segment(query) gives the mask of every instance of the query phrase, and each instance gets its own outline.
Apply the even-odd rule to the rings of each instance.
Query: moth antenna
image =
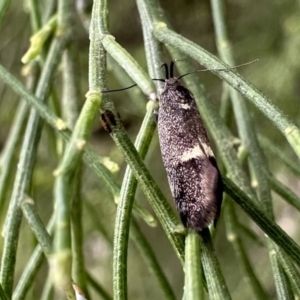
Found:
[[[158,81],[165,82],[165,79],[151,79],[154,81]]]
[[[174,76],[174,68],[175,62],[173,59],[170,64],[170,78],[173,78]],[[168,77],[167,79],[169,79]]]
[[[159,79],[153,79],[151,80],[165,82],[165,80],[166,79],[169,79],[174,77],[174,68],[175,62],[179,60],[180,59],[175,59],[170,62],[170,67],[168,70],[168,65],[165,63],[161,65],[161,69],[163,67],[165,68],[165,79]],[[169,71],[170,69],[170,73],[169,75]]]
[[[188,75],[199,72],[212,71],[226,71],[234,69],[251,64],[258,61],[258,59],[251,61],[246,63],[231,67],[227,68],[206,69],[197,70],[192,72],[187,73],[178,77],[178,80]],[[161,68],[164,67],[165,69],[166,79],[173,78],[174,74],[174,69],[175,61],[172,60],[170,64],[170,74],[169,73],[168,65],[166,63],[162,64]],[[104,91],[101,92],[103,93],[107,93],[123,91],[131,88],[137,86],[137,84],[134,84],[128,87],[119,89]],[[151,79],[154,81],[158,81],[165,82],[165,79]]]
[[[202,69],[187,73],[178,77],[178,80],[190,74],[197,73],[197,72],[214,71],[226,71],[234,69],[251,64],[256,62],[260,60],[259,59],[255,59],[255,60],[245,63],[235,66],[226,68],[207,69]]]
[[[126,90],[131,88],[137,86],[137,84],[134,84],[130,86],[125,88],[117,89],[112,90],[102,91],[102,93],[106,93],[117,92]],[[163,79],[151,79],[154,81],[158,81],[165,82],[165,80]]]
[[[160,68],[164,67],[165,69],[165,75],[166,79],[169,79],[169,73],[168,66],[165,62],[164,64],[162,64]]]
[[[130,86],[125,88],[117,89],[114,90],[102,91],[102,93],[108,93],[122,91],[129,89],[133,87],[137,86],[137,84],[134,84]]]
[[[170,66],[170,78],[173,78],[174,76],[174,68],[175,64],[177,61],[181,61],[185,59],[175,59],[171,61]],[[169,79],[168,77],[167,79]]]

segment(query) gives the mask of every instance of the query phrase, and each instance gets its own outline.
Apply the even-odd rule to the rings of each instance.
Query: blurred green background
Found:
[[[259,58],[257,63],[242,68],[238,71],[270,98],[286,114],[299,126],[300,106],[299,100],[300,88],[300,1],[283,0],[271,1],[227,0],[226,5],[227,25],[236,63],[240,64]],[[111,292],[112,256],[112,242],[114,225],[115,207],[108,190],[89,169],[85,168],[82,186],[82,193],[85,204],[83,213],[84,233],[84,244],[86,267],[95,278]],[[215,37],[209,1],[160,0],[161,4],[168,18],[176,31],[216,55]],[[24,81],[22,75],[25,71],[21,62],[21,57],[28,48],[31,31],[30,21],[26,9],[26,2],[13,0],[3,22],[0,34],[0,62],[16,76]],[[122,1],[110,0],[109,5],[109,20],[110,32],[123,47],[146,69],[146,64],[141,25],[135,1],[130,0]],[[52,129],[45,125],[43,132],[34,173],[32,192],[40,215],[46,224],[53,209],[53,173],[58,163]],[[226,237],[222,215],[217,228],[215,246],[218,257],[233,299],[254,299],[247,284],[243,279],[241,271]],[[160,226],[152,229],[139,219],[141,228],[154,250],[179,299],[181,299],[183,291],[183,272],[180,264]],[[128,285],[130,299],[163,299],[161,292],[134,245],[130,241]],[[121,92],[111,94],[123,122],[132,140],[134,140],[142,121],[147,99],[142,103],[135,103],[128,95],[140,92],[133,89],[129,92]],[[271,300],[276,296],[267,250],[245,237],[244,242],[256,272]],[[120,169],[115,175],[120,184],[126,167],[122,154],[114,146],[113,142],[96,119],[90,141],[95,147],[99,155],[106,156],[119,165]],[[20,99],[0,82],[0,151],[5,144]],[[277,223],[296,241],[300,242],[299,221],[299,214],[289,205],[274,194],[274,208]],[[77,32],[74,38],[80,52],[79,71],[81,78],[82,104],[88,89],[88,57],[89,43],[88,34],[83,24],[78,19],[75,24]],[[266,136],[293,160],[297,160],[295,156],[279,131],[257,110],[250,103],[248,106],[255,119],[256,128],[259,133]],[[156,133],[146,159],[146,163],[156,181],[174,207],[161,159],[158,141]],[[24,220],[17,261],[16,283],[36,244],[35,238]],[[300,182],[277,160],[270,153],[266,152],[270,168],[278,178],[300,196]],[[209,72],[196,75],[205,86],[209,100],[215,103],[216,110],[220,105],[222,82],[215,76]],[[38,299],[47,271],[46,261],[27,299]],[[263,233],[238,209],[238,216],[263,239]],[[109,72],[109,89],[123,88],[116,78]],[[53,84],[59,98],[61,90],[61,75],[59,71]],[[136,200],[152,211],[142,192],[138,190]],[[79,15],[82,15],[82,6],[87,7],[85,16],[88,20],[89,1],[78,1]],[[171,60],[165,48],[163,50],[166,62]],[[115,66],[109,60],[108,71]],[[13,181],[17,165],[11,171]],[[94,224],[98,224],[104,230],[100,232]],[[41,5],[45,5],[48,0],[41,0]],[[195,70],[202,67],[194,63]],[[19,149],[16,149],[15,154],[17,159]],[[0,244],[2,250],[2,238]]]

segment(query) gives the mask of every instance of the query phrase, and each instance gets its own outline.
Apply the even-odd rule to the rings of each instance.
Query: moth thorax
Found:
[[[165,82],[165,88],[172,88],[176,89],[180,83],[178,79],[174,77],[175,78],[166,79]]]

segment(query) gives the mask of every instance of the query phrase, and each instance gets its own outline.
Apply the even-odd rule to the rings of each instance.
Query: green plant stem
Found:
[[[8,183],[8,172],[11,171],[13,164],[14,150],[16,149],[18,142],[21,138],[22,134],[22,130],[28,114],[28,107],[25,102],[21,102],[17,110],[15,118],[13,124],[6,142],[4,147],[1,153],[1,162],[0,166],[1,166],[0,182],[1,208],[3,204],[2,201],[4,201],[3,197],[5,193],[4,190],[5,187]]]
[[[251,174],[255,177],[257,184],[258,197],[263,206],[264,209],[270,218],[274,219],[272,207],[271,193],[267,173],[269,172],[267,164],[265,162],[265,158],[259,145],[255,131],[255,127],[248,112],[249,111],[244,100],[238,92],[232,88],[229,88],[239,135],[241,137],[242,143],[248,149],[251,162]],[[232,66],[235,65],[231,48],[230,42],[227,36],[227,31],[225,21],[224,7],[222,0],[211,0],[211,3],[216,34],[218,51],[223,61]],[[275,283],[280,285],[280,279],[283,283],[286,279],[285,276],[281,268],[274,267],[274,270],[279,271],[278,275],[273,273],[276,278]],[[277,266],[276,258],[272,255],[271,264],[275,263]],[[269,251],[272,252],[274,245],[272,241],[269,246]],[[271,240],[267,239],[268,243]]]
[[[211,134],[218,146],[218,149],[221,149],[222,158],[230,175],[238,184],[245,191],[253,198],[255,198],[255,194],[253,192],[248,180],[246,176],[239,166],[240,165],[235,152],[232,147],[233,139],[231,135],[222,123],[219,116],[216,112],[215,108],[210,105],[209,101],[204,101],[205,97],[203,92],[203,88],[199,84],[192,76],[186,78],[192,85],[192,89],[196,99],[200,101],[199,107],[201,111],[201,114],[210,129]],[[163,15],[159,10],[157,3],[154,4],[155,8],[152,7],[152,11],[148,6],[148,8],[152,13],[158,10],[157,14],[164,22]],[[173,57],[183,57],[176,50],[170,49]],[[183,74],[189,71],[187,66],[181,72]],[[155,1],[151,1],[152,4]],[[180,66],[183,64],[181,62]]]
[[[98,112],[98,109],[101,104],[101,98],[98,97],[97,93],[93,94],[91,88],[77,125],[75,127],[74,131],[78,129],[78,132],[73,132],[71,143],[78,143],[77,148],[81,143],[84,148],[87,137],[83,138],[79,136],[86,135],[87,136],[94,120],[95,116]],[[66,102],[65,109],[66,114],[70,110],[68,115],[72,115],[71,120],[66,116],[67,123],[69,128],[73,128],[76,118],[74,111],[78,110],[78,105],[73,107],[69,100],[74,98],[78,92],[74,87],[79,86],[76,78],[72,78],[76,74],[74,66],[71,65],[70,59],[66,58],[69,61],[66,63],[67,73],[70,74],[69,78],[65,78],[66,85],[70,81],[72,81],[68,90],[64,92],[64,98]],[[134,204],[134,210],[152,227],[155,223],[154,218],[143,208],[137,204]],[[65,163],[70,165],[72,163],[76,166],[76,159],[81,160],[80,155],[77,156],[70,151],[78,151],[74,145],[71,149],[68,149],[69,153],[65,156],[69,159]],[[109,179],[113,195],[115,199],[119,199],[120,188],[119,184],[117,184],[114,178],[110,175],[111,178]],[[93,71],[95,60],[100,59],[100,55],[97,59],[90,61],[90,73],[92,78],[96,78],[97,70]],[[94,57],[97,57],[98,53],[97,45],[97,40],[91,43],[91,48],[90,52],[94,52]],[[97,85],[91,78],[91,87],[97,89]],[[88,122],[84,126],[83,122]],[[74,58],[72,63],[74,65]],[[83,151],[83,148],[80,151]]]
[[[77,171],[73,180],[73,197],[71,221],[72,233],[72,276],[73,280],[81,289],[86,297],[89,298],[89,294],[87,289],[84,256],[84,251],[83,247],[84,243],[83,235],[82,212],[81,182],[82,174],[82,168],[83,167],[79,166]]]
[[[33,283],[36,276],[39,270],[42,265],[44,259],[44,255],[43,248],[39,245],[37,245],[28,262],[18,282],[13,294],[12,299],[15,300],[24,300],[29,289]],[[54,214],[49,221],[47,226],[47,230],[51,236],[54,230],[55,220]],[[47,247],[49,246],[48,244]]]
[[[239,226],[233,204],[230,199],[225,199],[224,211],[227,239],[232,245],[234,252],[243,271],[243,276],[246,282],[250,284],[253,291],[256,299],[269,299],[265,292],[260,283],[252,267],[244,246],[237,231],[237,229]]]
[[[35,110],[32,110],[27,125],[26,132],[21,151],[19,165],[14,186],[10,205],[5,224],[5,237],[0,276],[0,280],[5,291],[10,296],[12,292],[13,278],[16,256],[17,244],[21,219],[21,212],[18,205],[24,194],[28,193],[35,157],[37,147],[40,135],[41,127],[40,118],[38,114]],[[51,46],[39,83],[37,87],[36,94],[42,103],[46,100],[50,90],[52,78],[58,62],[61,51],[65,45],[65,39],[62,37],[58,39],[55,39]]]
[[[208,290],[210,300],[211,299],[231,299],[228,289],[221,271],[220,266],[215,253],[211,239],[209,229],[207,228],[200,232],[201,240],[201,257],[204,273],[206,279]]]
[[[3,290],[1,284],[0,286],[0,299],[3,300],[7,300],[10,298],[8,298]]]
[[[54,16],[38,31],[30,38],[31,45],[27,51],[23,56],[21,60],[24,64],[26,64],[33,60],[35,58],[42,53],[43,48],[44,44],[51,34],[55,31],[57,24],[57,18],[58,17]]]
[[[238,230],[242,233],[240,235],[248,238],[259,245],[259,246],[264,247],[265,245],[264,241],[258,235],[254,230],[250,228],[246,225],[242,223],[237,220],[236,221],[238,222],[237,226]]]
[[[269,250],[269,254],[275,283],[276,291],[278,299],[282,300],[286,299],[289,300],[293,300],[294,298],[292,290],[288,279],[280,262],[278,258],[278,255],[276,250],[277,248],[280,253],[280,251],[272,241],[268,241]]]
[[[25,124],[28,114],[28,108],[27,103],[23,102],[19,104],[12,127],[4,147],[1,153],[1,159],[0,166],[1,170],[0,177],[0,209],[1,213],[6,201],[8,186],[9,188],[9,180],[13,173],[11,171],[15,162],[15,152],[22,135]],[[36,65],[32,64],[30,67],[29,74],[27,78],[27,85],[30,90],[34,90],[36,84],[37,78]]]
[[[229,91],[232,102],[239,135],[241,137],[242,143],[248,150],[250,158],[253,162],[252,166],[259,182],[258,193],[259,198],[263,204],[266,211],[271,217],[273,216],[272,211],[272,205],[268,180],[265,174],[267,168],[265,163],[265,159],[259,146],[253,124],[250,116],[248,112],[249,111],[244,100],[236,90],[230,88]],[[223,4],[222,0],[211,0],[212,9],[216,35],[218,51],[223,61],[224,61],[230,65],[234,65],[234,62],[230,42],[227,36],[227,33],[224,14]]]
[[[45,9],[43,13],[42,18],[43,23],[47,22],[51,17],[51,16],[55,14],[57,10],[57,0],[48,0],[45,4]]]
[[[56,226],[56,231],[54,243],[55,253],[53,258],[56,262],[56,267],[51,269],[55,280],[56,286],[62,286],[65,290],[72,285],[72,268],[71,223],[72,203],[71,205],[72,186],[75,188],[74,182],[78,183],[78,178],[74,181],[74,174],[80,165],[83,151],[90,133],[94,118],[102,98],[89,94],[74,128],[73,133],[64,153],[60,163],[55,173],[57,177],[55,181],[55,196],[57,221]],[[73,1],[67,1],[63,0],[58,2],[58,34],[65,34],[70,35],[72,31],[70,19],[75,15],[75,5]],[[64,98],[73,96],[72,100],[76,105],[79,101],[79,94],[78,90],[74,90],[69,86],[75,86],[77,82],[74,77],[70,73],[74,71],[74,66],[72,63],[71,52],[65,51]],[[73,252],[80,261],[77,261],[76,265],[80,270],[84,268],[81,246],[77,242]],[[80,240],[80,219],[79,224],[75,225],[73,232],[76,236],[74,241],[78,241],[78,237]],[[68,123],[72,126],[70,119],[77,118],[78,112],[68,112]],[[81,282],[76,284],[84,284],[84,271],[83,275],[76,273],[77,277]],[[74,290],[69,290],[69,295],[70,299],[75,299]],[[84,285],[82,288],[86,290]]]
[[[91,28],[95,27],[99,36],[96,37],[105,49],[125,70],[135,83],[136,82],[143,92],[147,95],[153,94],[154,90],[153,83],[147,74],[141,68],[129,53],[116,42],[114,37],[109,33],[107,23],[107,16],[108,12],[107,7],[107,0],[96,0],[94,3],[91,24]],[[108,87],[105,85],[101,84],[104,89]]]
[[[274,221],[270,219],[260,206],[260,205],[251,199],[239,188],[229,179],[225,177],[222,177],[223,182],[224,186],[224,191],[237,203],[241,206],[241,207],[260,228],[279,246],[284,250],[286,254],[290,256],[294,261],[296,263],[300,266],[300,247],[279,227]]]
[[[54,292],[53,285],[53,281],[50,274],[49,272],[45,282],[42,293],[40,300],[53,300]]]
[[[267,137],[263,136],[259,136],[259,140],[262,145],[268,152],[272,153],[275,157],[280,159],[296,176],[300,177],[300,165],[296,163],[295,162],[295,161],[291,159],[283,153],[281,149],[280,149],[270,140]]]
[[[282,252],[280,251],[279,250],[278,254],[281,264],[290,282],[295,293],[299,296],[300,294],[300,276],[299,272],[295,267],[292,262],[288,260],[284,257],[282,257]]]
[[[202,273],[201,256],[201,250],[199,236],[197,233],[190,229],[189,229],[186,236],[185,243],[185,265],[184,269],[185,273],[185,284],[184,291],[185,299],[196,300],[204,299],[204,294]]]
[[[111,300],[113,299],[105,289],[88,273],[86,275],[88,282],[93,289],[102,297],[101,299],[107,300]]]
[[[111,71],[119,83],[120,88],[121,87],[125,87],[129,86],[133,84],[132,80],[123,68],[110,56],[108,56],[108,71]],[[125,91],[126,93],[130,98],[133,103],[134,101],[134,107],[138,113],[140,115],[144,115],[146,111],[145,109],[146,101],[144,93],[138,88],[131,88],[133,89],[128,89]]]
[[[11,1],[9,0],[2,0],[0,3],[0,28],[1,28],[3,20],[8,8]]]
[[[243,95],[243,96],[249,100],[270,119],[286,138],[297,155],[300,158],[300,129],[280,111],[272,102],[269,98],[264,95],[256,88],[236,72],[228,69],[230,66],[220,61],[214,56],[199,46],[171,30],[165,25],[167,24],[157,22],[153,24],[154,36],[160,41],[174,47],[187,54],[208,69],[216,69],[212,72],[214,73]],[[224,71],[218,71],[217,69],[227,70]]]
[[[147,74],[139,65],[134,59],[121,45],[116,42],[114,36],[107,34],[102,37],[102,43],[105,49],[124,69],[134,82],[136,82],[141,89],[146,95],[150,95],[154,93],[154,89],[152,81]]]
[[[36,212],[33,204],[34,204],[33,200],[27,198],[22,201],[21,206],[23,213],[29,224],[39,243],[39,244],[42,248],[44,253],[47,257],[49,259],[51,254],[53,254],[53,251],[52,240],[50,236],[44,226],[40,218]],[[63,287],[68,300],[69,299],[73,299],[75,300],[76,299],[72,297],[74,293],[73,287],[71,282],[68,284],[62,284]],[[61,262],[65,264],[65,261]]]
[[[81,97],[80,84],[80,74],[77,70],[81,67],[78,62],[78,52],[75,46],[72,42],[64,52],[63,57],[63,80],[62,103],[62,115],[67,124],[68,128],[73,129],[77,121],[80,110]]]
[[[117,208],[115,225],[114,236],[114,254],[113,267],[114,299],[127,299],[127,263],[128,241],[129,231],[131,216],[131,211],[137,186],[137,181],[133,175],[129,167],[127,167],[125,173],[121,190],[119,202]],[[136,139],[135,146],[142,159],[144,159],[149,147],[155,128],[155,122],[153,116],[154,104],[152,100],[148,106],[147,112],[138,135]]]
[[[133,218],[132,220],[130,233],[130,237],[132,238],[146,263],[149,269],[154,275],[160,286],[164,294],[166,299],[174,299],[174,294],[166,277],[156,258],[153,250],[152,250],[150,245],[141,231],[137,222]],[[88,210],[89,215],[91,215],[93,219],[93,223],[96,224],[96,228],[110,245],[113,244],[103,225],[100,222],[93,209],[89,203],[85,202],[85,205]]]
[[[39,7],[39,1],[37,0],[29,0],[28,3],[30,14],[31,27],[33,32],[36,32],[41,28],[42,24],[40,12]]]
[[[57,1],[57,12],[58,10],[57,16],[58,30],[56,34],[59,35],[68,35],[72,29],[71,17],[73,17],[75,12],[75,2],[70,0],[60,1],[61,0]]]
[[[135,243],[137,247],[149,268],[149,269],[154,275],[159,284],[159,285],[163,292],[165,299],[171,300],[176,298],[168,280],[165,275],[150,245],[141,231],[139,226],[133,218],[131,226],[131,237]]]
[[[145,47],[146,56],[148,69],[151,78],[161,78],[160,68],[162,64],[163,60],[159,42],[154,38],[151,28],[151,21],[147,10],[147,6],[145,5],[144,1],[136,0],[140,16],[140,19],[142,23],[143,35]],[[162,91],[163,83],[159,81],[155,81],[155,83],[160,90]]]
[[[49,234],[43,224],[35,209],[34,202],[31,198],[27,197],[22,200],[21,205],[22,212],[35,236],[38,241],[39,245],[42,247],[44,252],[46,256],[48,256],[52,254],[52,240]]]
[[[77,171],[71,170],[71,175],[75,173],[70,185],[72,196],[71,194],[72,203],[70,203],[71,207],[71,225],[72,233],[71,231],[72,247],[72,279],[81,289],[83,291],[84,295],[88,297],[88,293],[86,285],[85,270],[83,250],[82,213],[81,185],[82,169],[81,158],[76,167]],[[63,88],[62,109],[64,118],[67,123],[69,128],[74,128],[79,114],[80,93],[79,86],[80,79],[77,70],[79,69],[78,58],[75,46],[72,42],[64,52],[63,61],[64,66],[63,71]],[[67,5],[66,9],[74,15],[74,6],[72,11],[72,7]],[[74,30],[70,28],[72,35],[75,34]]]
[[[287,202],[291,205],[295,207],[299,212],[300,210],[300,198],[291,190],[285,185],[278,180],[273,176],[270,173],[269,178],[269,179],[272,189]]]
[[[102,87],[107,88],[106,63],[106,53],[101,42],[101,37],[103,32],[107,33],[107,13],[108,13],[106,0],[96,0],[93,4],[92,14],[91,21],[89,37],[90,37],[89,60],[89,93],[100,93]],[[107,96],[103,94],[103,97],[106,101]]]
[[[105,158],[98,156],[92,148],[89,145],[85,151],[84,158],[90,165],[96,167],[94,169],[99,177],[105,182],[113,196],[115,203],[118,203],[120,195],[120,186],[110,171],[106,166],[107,164]],[[145,208],[138,204],[139,203],[134,202],[133,205],[134,212],[146,222],[149,226],[153,227],[157,226],[157,221],[152,214],[145,209]]]
[[[69,141],[71,136],[71,131],[67,128],[67,124],[62,119],[57,117],[51,110],[39,101],[39,99],[30,92],[13,76],[0,64],[0,78],[14,90],[20,97],[24,97],[24,100],[28,102],[28,104],[38,111],[39,115],[50,125],[62,135],[65,140]],[[120,185],[116,181],[114,177],[110,171],[105,167],[103,158],[98,156],[91,146],[87,145],[85,150],[84,157],[85,161],[93,168],[97,175],[106,183],[114,197],[116,200],[119,196],[120,190]],[[148,222],[148,217],[150,221],[150,226],[152,223],[153,217],[147,212],[144,209],[141,216],[146,215],[145,221]]]
[[[141,232],[139,224],[133,218],[132,220],[130,234],[130,236],[136,245],[141,255],[145,261],[149,269],[154,275],[160,286],[164,294],[166,299],[174,299],[174,294],[170,285],[166,277],[155,256],[154,252],[142,232]],[[93,209],[89,203],[85,202],[85,205],[88,210],[89,215],[93,218],[93,222],[96,226],[97,229],[105,239],[109,245],[113,244],[103,225],[100,222]]]
[[[84,201],[84,208],[86,209],[87,213],[90,218],[92,223],[93,223],[95,228],[100,234],[111,248],[113,244],[113,240],[108,230],[103,223],[106,221],[102,218],[99,218],[97,211],[95,209],[93,204],[88,201]]]
[[[70,219],[71,211],[70,205],[69,201],[71,197],[70,188],[70,184],[71,176],[68,174],[63,174],[56,179],[54,193],[55,191],[56,218],[56,224],[54,244],[54,252],[53,259],[55,263],[56,268],[52,268],[51,270],[55,285],[59,294],[60,288],[65,289],[72,285],[71,273],[72,267],[71,237]],[[70,299],[75,299],[74,290],[70,295]]]

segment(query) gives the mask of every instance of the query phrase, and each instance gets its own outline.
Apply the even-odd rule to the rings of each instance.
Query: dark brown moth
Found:
[[[166,80],[159,80],[164,82],[164,88],[159,98],[158,127],[160,146],[164,165],[166,169],[168,180],[181,220],[185,227],[189,227],[199,232],[212,223],[216,224],[220,214],[223,188],[221,176],[204,126],[194,98],[193,94],[178,81],[182,76],[178,78],[173,77],[174,62],[171,62],[170,69],[170,79],[168,73],[168,66],[164,64],[166,71]]]
[[[173,76],[174,64],[173,60],[170,65],[170,77],[167,64],[163,64],[166,72],[166,79],[152,79],[164,82],[164,88],[159,97],[158,126],[159,138],[163,161],[167,174],[168,180],[174,200],[182,222],[185,227],[189,227],[199,232],[214,222],[215,227],[219,217],[222,203],[223,186],[221,177],[214,154],[211,148],[210,143],[193,95],[190,91],[181,84],[179,80],[183,77],[196,72],[211,71],[227,71],[259,61],[255,60],[250,62],[233,67],[214,69],[204,69],[185,74],[177,78]],[[117,91],[122,91],[137,85],[133,84],[132,86],[116,90],[105,91],[105,93]],[[102,120],[105,126],[109,123],[107,119],[103,118]]]

